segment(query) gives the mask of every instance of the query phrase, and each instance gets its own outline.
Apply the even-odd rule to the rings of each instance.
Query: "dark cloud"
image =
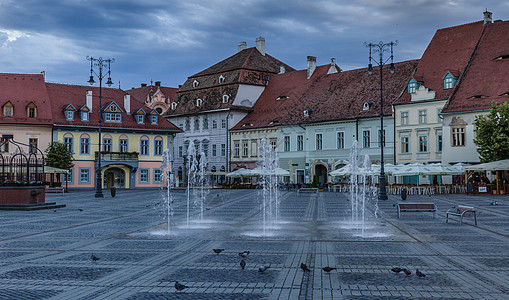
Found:
[[[305,68],[307,55],[318,56],[318,64],[328,64],[331,57],[336,57],[339,65],[345,69],[364,67],[367,63],[367,50],[362,43],[369,42],[400,40],[395,50],[396,61],[419,58],[437,29],[481,20],[485,8],[493,12],[495,20],[509,17],[509,5],[504,2],[489,0],[481,4],[472,0],[451,0],[447,1],[429,0],[362,0],[354,1],[316,0],[276,1],[272,0],[150,1],[89,1],[85,0],[49,1],[3,0],[0,5],[0,72],[36,73],[45,69],[49,81],[66,83],[85,84],[89,74],[87,55],[113,57],[117,60],[112,66],[112,76],[115,82],[121,81],[123,89],[160,79],[165,85],[176,86],[184,82],[187,77],[235,53],[238,42],[245,41],[252,47],[257,36],[265,36],[267,52],[296,68]]]

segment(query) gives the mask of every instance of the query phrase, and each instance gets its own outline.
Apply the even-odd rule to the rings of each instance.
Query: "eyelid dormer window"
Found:
[[[220,75],[218,80],[219,84],[220,84],[224,83],[225,79],[226,78],[222,75]]]
[[[193,82],[193,86],[194,88],[198,87],[199,83],[199,81],[195,80]]]

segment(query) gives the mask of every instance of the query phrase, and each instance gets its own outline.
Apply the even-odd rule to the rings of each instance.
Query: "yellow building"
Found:
[[[99,141],[99,89],[82,86],[77,86],[47,83],[48,94],[51,101],[54,120],[53,140],[63,142],[74,155],[74,166],[67,178],[67,185],[72,188],[94,188],[96,184],[96,173],[99,166],[99,142],[101,146],[101,168],[102,188],[109,188],[114,187],[127,189],[156,187],[161,185],[161,167],[164,151],[168,149],[172,150],[173,135],[181,130],[160,116],[155,110],[151,110],[136,101],[131,101],[130,95],[118,89],[103,88],[101,100],[102,107],[101,128],[101,137]]]

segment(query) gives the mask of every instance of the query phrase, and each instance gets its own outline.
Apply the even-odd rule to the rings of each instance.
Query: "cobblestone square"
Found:
[[[412,202],[434,202],[439,208],[438,219],[426,213],[403,213],[398,220],[395,205],[400,199],[390,195],[388,201],[379,201],[379,218],[375,220],[368,236],[359,235],[359,229],[348,225],[351,205],[347,194],[327,192],[300,195],[292,191],[281,191],[279,224],[262,234],[259,190],[211,190],[205,205],[203,221],[198,222],[200,210],[192,204],[190,213],[192,226],[186,227],[186,194],[180,192],[173,195],[175,205],[168,236],[165,211],[159,190],[119,190],[116,197],[94,198],[94,191],[72,191],[64,196],[57,194],[47,195],[48,200],[66,204],[66,208],[30,212],[2,211],[0,218],[0,299],[408,299],[509,299],[509,201],[504,197],[497,197],[498,206],[489,205],[494,197],[457,195],[408,196]],[[458,203],[479,208],[478,226],[473,226],[473,220],[467,217],[462,226],[456,219],[445,224],[445,211]],[[413,273],[409,276],[390,271],[395,266],[407,268]],[[239,252],[248,251],[245,269],[241,269]],[[176,292],[175,279],[188,288]],[[426,278],[417,278],[416,268],[426,274]],[[326,266],[337,268],[328,273],[321,269]],[[300,263],[305,263],[311,272],[301,270]],[[263,273],[257,271],[261,265],[270,267]],[[225,249],[218,255],[211,249]]]

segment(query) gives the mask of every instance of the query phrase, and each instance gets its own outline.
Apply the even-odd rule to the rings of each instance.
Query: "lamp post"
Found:
[[[379,183],[380,188],[378,198],[380,200],[386,200],[388,199],[386,191],[386,179],[384,169],[384,149],[385,137],[383,123],[383,67],[390,59],[390,65],[389,70],[392,75],[395,71],[393,60],[393,47],[397,45],[398,41],[386,43],[380,42],[376,44],[374,43],[365,44],[366,47],[369,47],[369,54],[368,73],[371,74],[373,73],[373,68],[372,61],[379,66],[380,76],[380,124],[381,124],[379,136],[380,143],[381,157],[381,165]],[[390,50],[390,56],[385,62],[383,59],[383,52]],[[371,55],[372,51],[375,52],[379,52],[379,61],[377,62]]]
[[[95,84],[94,78],[94,74],[98,77],[99,81],[99,107],[98,111],[99,115],[98,142],[98,162],[96,170],[96,189],[95,198],[102,198],[103,196],[102,190],[101,161],[101,145],[102,117],[102,81],[105,76],[109,76],[106,85],[111,86],[113,83],[110,76],[110,64],[114,62],[114,59],[103,59],[102,57],[96,58],[87,56],[87,58],[90,62],[90,78],[87,82],[91,85]],[[94,66],[98,67],[99,73],[98,75],[94,70]],[[107,67],[108,71],[103,74],[103,68]]]

